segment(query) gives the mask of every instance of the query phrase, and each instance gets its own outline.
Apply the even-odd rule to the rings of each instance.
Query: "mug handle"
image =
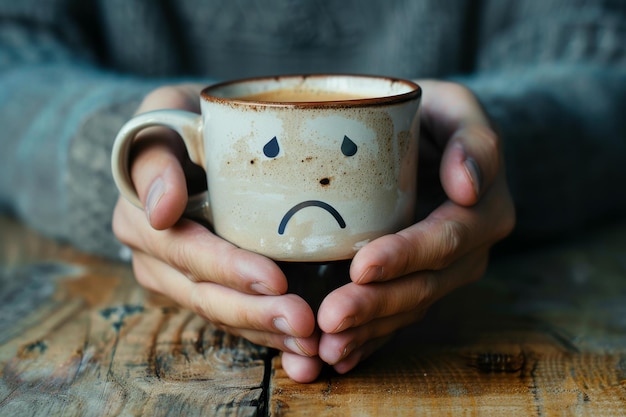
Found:
[[[111,160],[111,168],[114,181],[121,195],[132,204],[143,209],[130,175],[130,151],[137,133],[146,128],[154,126],[162,126],[172,129],[180,135],[187,149],[190,159],[199,166],[204,166],[204,151],[202,137],[202,118],[199,114],[187,111],[170,109],[147,112],[137,115],[124,124],[117,135],[113,146]],[[185,214],[194,217],[203,217],[198,214],[205,213],[208,204],[206,192],[195,196],[190,196]]]

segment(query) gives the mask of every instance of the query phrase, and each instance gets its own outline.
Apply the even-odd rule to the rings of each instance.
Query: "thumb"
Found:
[[[181,163],[181,155],[184,151],[178,138],[164,139],[168,136],[177,136],[163,128],[150,128],[142,132],[133,149],[134,156],[131,168],[131,177],[138,195],[143,205],[147,217],[152,227],[159,230],[165,229],[174,225],[182,215],[185,209],[188,197],[185,175]]]
[[[487,126],[483,124],[473,124],[462,128],[453,135],[444,152],[440,169],[441,182],[447,196],[456,203],[465,206],[471,206],[478,203],[482,195],[492,184],[500,168],[500,148],[498,136]]]
[[[131,158],[131,177],[138,195],[145,209],[146,214],[152,227],[159,230],[168,228],[174,225],[182,215],[186,207],[188,198],[187,181],[184,166],[188,170],[192,164],[188,160],[187,153],[181,138],[173,131],[162,127],[152,127],[139,132],[133,146]],[[199,112],[198,96],[202,86],[195,84],[184,84],[175,86],[166,86],[158,88],[147,95],[136,112],[141,113],[152,110],[170,108]],[[197,173],[197,169],[191,168],[190,172]]]

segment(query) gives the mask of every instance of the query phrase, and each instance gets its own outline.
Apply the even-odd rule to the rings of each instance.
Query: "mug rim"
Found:
[[[201,92],[201,98],[208,102],[248,106],[300,108],[304,109],[319,108],[358,107],[376,106],[400,103],[421,98],[422,92],[420,85],[413,81],[397,77],[365,74],[337,73],[317,73],[315,74],[289,74],[269,76],[250,77],[219,82],[205,87]],[[368,79],[388,82],[392,85],[397,83],[405,85],[411,90],[404,93],[353,99],[312,101],[274,101],[246,100],[234,97],[222,97],[211,94],[212,91],[239,84],[266,82],[276,82],[287,79],[299,79],[303,81],[318,78],[351,78]]]

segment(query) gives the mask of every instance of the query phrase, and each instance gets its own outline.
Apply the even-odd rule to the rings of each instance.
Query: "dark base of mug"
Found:
[[[312,309],[316,314],[321,303],[328,293],[350,282],[349,271],[351,259],[338,261],[314,263],[302,262],[276,262],[286,276],[289,284],[288,292],[298,295],[308,302]]]

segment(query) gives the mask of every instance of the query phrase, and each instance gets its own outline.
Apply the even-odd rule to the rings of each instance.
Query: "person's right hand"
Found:
[[[227,332],[244,337],[254,343],[297,354],[298,360],[284,370],[295,380],[305,382],[315,379],[321,370],[322,363],[318,357],[319,336],[313,311],[303,299],[293,294],[287,294],[287,281],[279,267],[268,258],[239,248],[220,238],[200,224],[182,217],[188,198],[185,170],[188,178],[199,168],[192,169],[181,140],[170,130],[152,127],[141,132],[134,143],[131,176],[139,197],[145,208],[141,210],[120,197],[113,214],[113,230],[118,239],[132,249],[132,264],[137,281],[144,287],[167,296]],[[137,113],[164,108],[175,108],[199,112],[198,98],[201,87],[197,85],[185,85],[160,88],[147,95]]]

